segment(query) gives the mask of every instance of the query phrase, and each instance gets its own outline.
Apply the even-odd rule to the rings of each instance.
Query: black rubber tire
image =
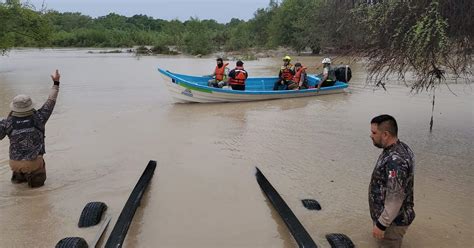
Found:
[[[354,248],[355,246],[351,240],[347,235],[338,233],[333,233],[331,234],[327,234],[326,237],[332,248]]]
[[[82,212],[79,220],[78,225],[80,228],[84,227],[88,227],[96,225],[100,222],[103,214],[107,208],[106,204],[102,202],[91,202],[87,203]]]
[[[83,238],[79,237],[67,237],[62,239],[56,244],[55,248],[88,248],[88,244],[87,243]]]
[[[319,202],[315,201],[317,200],[311,199],[303,199],[302,202],[304,207],[310,210],[319,210],[317,211],[321,210],[321,206],[320,206]]]

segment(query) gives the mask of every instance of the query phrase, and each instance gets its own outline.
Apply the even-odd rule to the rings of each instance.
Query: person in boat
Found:
[[[306,70],[307,68],[303,66],[300,62],[296,62],[298,63],[295,63],[295,74],[292,81],[291,82],[288,86],[288,89],[291,90],[307,89],[309,88],[307,79],[307,75]]]
[[[287,90],[289,85],[293,79],[293,78],[295,74],[295,70],[292,64],[291,63],[291,57],[287,55],[283,59],[284,64],[281,67],[279,73],[279,77],[277,81],[275,82],[273,90]]]
[[[410,147],[398,139],[398,127],[395,118],[385,114],[374,117],[371,121],[371,138],[374,146],[383,150],[377,161],[372,174],[368,192],[368,197],[370,213],[373,222],[372,235],[377,239],[379,247],[401,247],[403,237],[415,217],[414,204],[414,192],[413,194],[415,162],[414,154]]]
[[[325,58],[322,60],[323,68],[323,73],[321,74],[321,78],[320,83],[315,87],[319,90],[322,87],[332,86],[335,84],[336,80],[335,71],[331,66],[331,59],[329,58]]]
[[[9,162],[12,172],[11,182],[15,184],[20,183],[28,183],[29,187],[33,188],[43,186],[46,179],[45,163],[43,156],[45,153],[45,125],[52,113],[56,103],[57,96],[59,91],[60,77],[58,69],[52,76],[53,85],[48,98],[42,107],[36,110],[30,97],[26,95],[16,95],[10,105],[11,112],[6,119],[0,120],[0,141],[7,135],[10,141],[9,156]]]
[[[222,58],[217,58],[216,63],[217,61],[217,64],[214,71],[210,76],[214,77],[208,81],[208,86],[211,87],[221,88],[224,86],[226,86],[228,77],[229,70],[230,69],[226,67],[230,64],[224,63]]]
[[[245,89],[245,82],[248,77],[248,75],[247,71],[243,68],[243,64],[245,64],[240,60],[236,62],[236,67],[229,72],[229,84],[233,90],[240,90],[244,91]]]

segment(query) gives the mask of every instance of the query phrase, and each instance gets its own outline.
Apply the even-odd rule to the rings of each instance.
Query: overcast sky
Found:
[[[103,16],[113,12],[121,15],[130,16],[137,14],[143,14],[157,18],[168,20],[177,19],[183,21],[187,20],[191,17],[197,17],[200,19],[212,19],[225,24],[233,18],[237,18],[246,20],[250,19],[258,8],[266,8],[271,0],[173,0],[44,0],[45,4],[47,8],[56,10],[60,12],[77,12],[94,17]],[[36,9],[40,9],[43,2],[43,0],[29,0],[29,2],[35,5]]]

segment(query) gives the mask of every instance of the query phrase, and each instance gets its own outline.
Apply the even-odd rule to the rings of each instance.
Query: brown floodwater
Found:
[[[385,112],[398,118],[400,139],[410,145],[416,155],[415,194],[415,210],[417,215],[404,240],[404,247],[473,247],[474,115],[474,91],[472,86],[461,83],[437,89],[433,133],[428,132],[431,113],[431,96],[426,93],[413,95],[403,83],[387,85],[388,91],[366,85],[364,66],[360,63],[351,65],[354,75],[348,93],[304,98],[240,103],[205,104],[174,104],[156,68],[161,67],[180,73],[200,75],[211,73],[215,65],[214,58],[171,57],[163,56],[137,58],[128,54],[90,54],[85,50],[15,50],[0,58],[0,116],[7,116],[9,101],[19,93],[30,94],[38,106],[46,100],[51,84],[50,74],[57,68],[61,71],[61,90],[55,110],[46,127],[46,157],[48,178],[44,187],[34,189],[10,183],[11,172],[8,163],[8,138],[0,141],[0,247],[52,247],[63,237],[78,236],[92,241],[99,227],[79,229],[77,223],[83,207],[89,201],[102,201],[108,204],[112,220],[106,235],[108,235],[131,191],[149,160],[156,160],[158,164],[155,174],[130,227],[126,240],[126,247],[292,247],[296,245],[284,223],[261,191],[255,179],[255,167],[258,166],[292,209],[319,247],[331,247],[325,239],[326,233],[343,233],[349,236],[358,247],[375,247],[367,200],[368,183],[377,157],[381,151],[373,146],[370,137],[370,118]],[[244,62],[250,76],[276,75],[281,58],[270,58]],[[316,73],[321,57],[295,57],[309,67],[310,72]],[[302,206],[301,199],[316,198],[322,206],[322,211],[309,211]]]

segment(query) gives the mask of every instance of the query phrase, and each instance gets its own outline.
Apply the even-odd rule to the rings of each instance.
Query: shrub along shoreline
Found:
[[[95,18],[79,13],[62,13],[52,10],[36,11],[33,5],[21,4],[19,0],[8,0],[0,4],[0,52],[4,53],[13,47],[73,47],[80,48],[91,47],[104,48],[108,47],[125,48],[140,46],[151,46],[151,50],[142,48],[137,51],[142,54],[174,54],[179,53],[204,56],[218,52],[249,51],[247,55],[258,57],[257,50],[266,51],[282,47],[293,50],[297,54],[308,50],[312,54],[337,54],[352,55],[367,58],[368,80],[375,84],[385,80],[388,74],[395,74],[404,79],[407,71],[413,71],[412,75],[416,81],[412,88],[413,91],[432,90],[444,82],[448,73],[467,78],[472,75],[472,52],[474,32],[474,20],[471,16],[474,5],[474,1],[440,0],[387,1],[383,0],[347,0],[337,1],[315,0],[270,0],[268,7],[255,10],[253,18],[247,21],[234,18],[225,24],[212,20],[201,20],[193,17],[186,21],[174,20],[165,20],[144,15],[124,16],[113,13]]]

